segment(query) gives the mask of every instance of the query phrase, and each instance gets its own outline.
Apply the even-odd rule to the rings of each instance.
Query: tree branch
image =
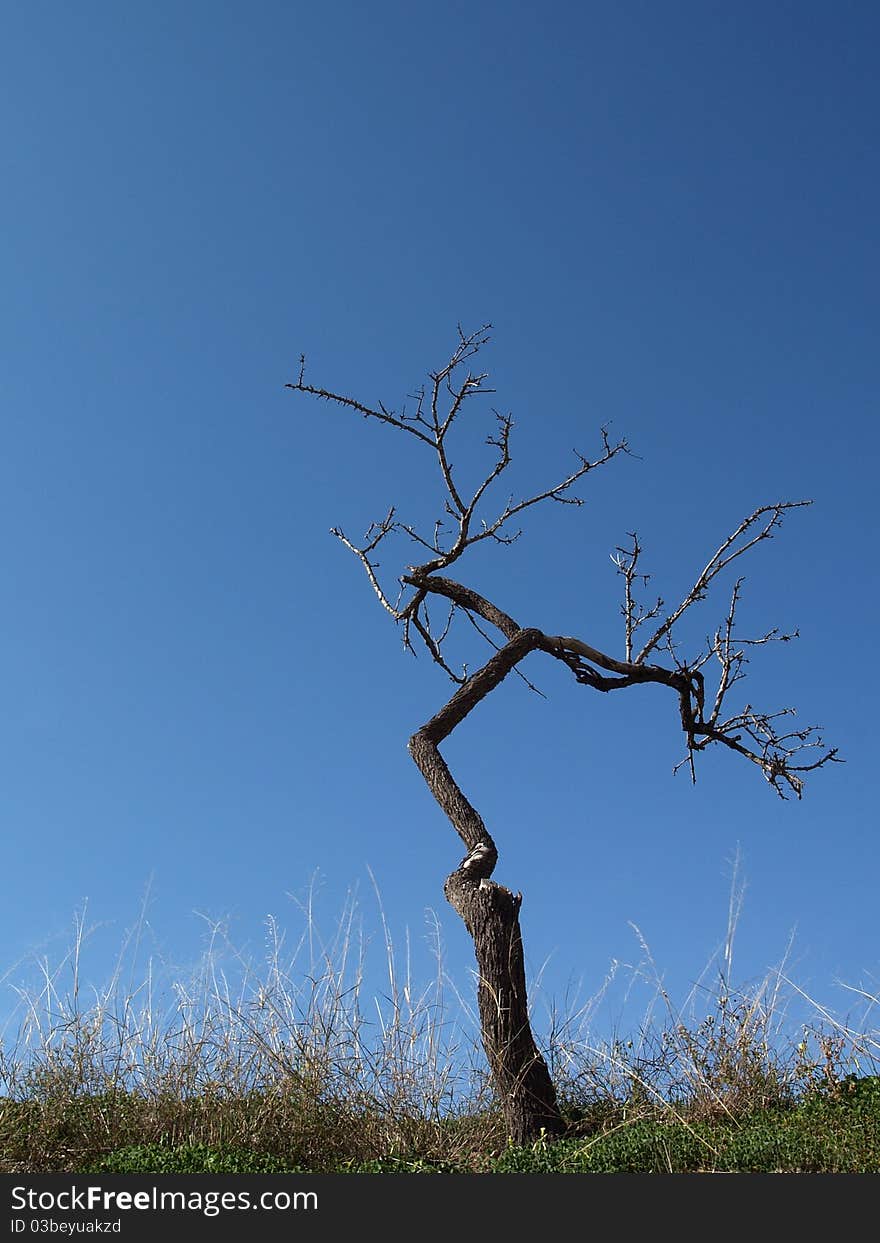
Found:
[[[735,582],[726,619],[696,658],[683,660],[675,640],[675,626],[691,607],[705,598],[712,583],[732,562],[772,535],[789,510],[810,505],[809,501],[782,501],[754,509],[718,547],[678,605],[662,619],[635,657],[635,635],[641,627],[661,616],[663,599],[646,608],[637,600],[637,588],[650,580],[640,567],[642,548],[636,532],[629,533],[630,545],[618,547],[611,558],[624,581],[625,660],[617,660],[575,636],[547,635],[535,629],[523,630],[513,618],[480,593],[442,574],[472,546],[489,538],[508,544],[520,533],[506,534],[507,523],[544,500],[580,506],[584,499],[571,491],[588,473],[629,450],[625,440],[613,443],[602,427],[602,451],[593,461],[576,453],[580,465],[556,484],[515,503],[511,497],[498,515],[474,529],[480,504],[511,462],[512,417],[495,411],[497,430],[485,442],[496,451],[496,459],[466,501],[455,479],[446,441],[471,396],[486,392],[487,374],[458,370],[489,341],[489,324],[470,334],[462,333],[447,364],[430,375],[429,397],[421,389],[414,414],[395,414],[380,403],[377,410],[346,396],[305,384],[303,358],[298,381],[286,387],[329,401],[405,431],[433,449],[446,493],[444,508],[453,526],[448,541],[442,538],[444,520],[436,521],[431,539],[396,519],[394,507],[368,530],[362,547],[354,545],[338,527],[332,531],[360,560],[380,604],[404,627],[404,645],[413,651],[412,638],[416,634],[433,659],[460,687],[449,703],[419,734],[438,742],[465,713],[530,651],[541,650],[566,664],[578,683],[604,693],[646,683],[665,685],[676,694],[688,749],[685,759],[695,780],[694,756],[716,743],[758,765],[777,793],[802,793],[803,775],[830,762],[840,762],[836,749],[826,749],[815,727],[782,732],[779,722],[794,711],[760,712],[750,705],[721,720],[727,696],[745,674],[748,648],[797,637],[774,629],[755,639],[737,636],[734,623],[743,580]],[[372,554],[383,539],[400,531],[433,555],[423,564],[410,566],[400,578],[401,592],[411,589],[408,601],[393,603],[379,583]],[[463,613],[497,651],[476,675],[456,674],[443,654],[443,645],[457,611]],[[443,596],[452,606],[442,633],[434,634],[427,611],[429,597]],[[708,717],[705,713],[704,666],[714,657],[720,673]],[[499,630],[505,644],[496,646],[475,618]],[[647,661],[649,654],[667,651],[673,667]],[[468,834],[469,850],[478,841]],[[534,684],[516,670],[532,690]]]
[[[360,559],[370,582],[381,604],[396,620],[400,620],[402,614],[388,599],[382,589],[375,572],[379,563],[370,562],[369,555],[378,545],[397,525],[394,520],[395,509],[391,506],[385,519],[378,523],[372,523],[365,536],[369,542],[362,548],[357,547],[348,539],[340,528],[332,527],[330,533],[340,540],[350,551]]]
[[[304,383],[305,356],[301,355],[302,368],[297,383],[286,383],[286,388],[332,402],[338,405],[352,409],[361,414],[366,418],[372,418],[388,424],[411,434],[429,445],[433,443],[431,437],[403,417],[395,416],[380,405],[379,411],[366,406],[355,399]]]
[[[760,507],[740,523],[734,532],[726,538],[710,559],[696,580],[693,586],[677,607],[660,625],[635,658],[635,663],[640,663],[670,631],[676,622],[693,604],[704,599],[710,582],[728,565],[761,541],[772,537],[773,529],[781,525],[785,511],[811,505],[812,501],[802,500],[793,502],[781,502]],[[766,515],[770,515],[760,531],[738,547],[736,542]]]

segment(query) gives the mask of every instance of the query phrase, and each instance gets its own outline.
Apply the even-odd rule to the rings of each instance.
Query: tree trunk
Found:
[[[536,1045],[529,1022],[523,950],[519,919],[522,897],[489,879],[499,854],[481,818],[456,783],[436,745],[507,675],[520,659],[545,641],[538,630],[518,630],[508,643],[494,655],[410,741],[409,749],[434,797],[468,848],[468,853],[445,883],[444,892],[473,938],[478,969],[478,996],[482,1041],[512,1139],[518,1145],[538,1137],[542,1131],[551,1136],[565,1130],[547,1065]]]
[[[486,878],[475,883],[462,866],[447,878],[444,888],[445,894],[464,922],[474,941],[479,976],[478,997],[482,1042],[501,1101],[509,1135],[515,1144],[523,1144],[545,1132],[549,1136],[561,1134],[564,1126],[556,1100],[556,1093],[545,1061],[535,1043],[529,1022],[523,952],[519,918],[522,896]]]

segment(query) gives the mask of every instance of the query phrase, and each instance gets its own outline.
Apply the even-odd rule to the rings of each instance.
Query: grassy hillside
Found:
[[[814,1021],[786,1027],[781,971],[746,990],[729,986],[730,957],[715,971],[716,986],[676,1008],[657,981],[647,1018],[627,1039],[594,1037],[592,1005],[554,1020],[542,1043],[571,1127],[562,1141],[512,1149],[486,1077],[479,1039],[466,1013],[449,1013],[442,970],[421,993],[399,976],[389,953],[387,996],[363,998],[363,971],[344,936],[306,963],[282,957],[280,936],[262,972],[243,971],[235,987],[211,960],[185,986],[177,980],[161,1006],[154,980],[123,988],[132,971],[118,970],[107,988],[82,1005],[80,941],[56,972],[44,971],[38,989],[18,988],[22,1017],[14,1042],[0,1044],[0,1172],[398,1172],[559,1173],[727,1171],[880,1172],[880,1033],[869,1023],[879,1000],[860,989],[865,1021],[853,1026],[817,1009]]]
[[[6,1103],[0,1107],[0,1166],[6,1172],[155,1173],[411,1172],[415,1173],[816,1172],[880,1172],[880,1077],[848,1077],[832,1087],[810,1093],[800,1101],[736,1116],[689,1119],[687,1107],[659,1109],[633,1118],[624,1106],[597,1106],[572,1122],[572,1136],[552,1144],[540,1142],[519,1150],[504,1143],[497,1117],[472,1115],[432,1125],[420,1118],[389,1120],[376,1111],[351,1112],[341,1104],[320,1111],[302,1102],[254,1094],[249,1100],[152,1101],[126,1094]]]

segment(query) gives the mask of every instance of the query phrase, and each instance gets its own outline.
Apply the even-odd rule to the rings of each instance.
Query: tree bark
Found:
[[[461,867],[447,878],[444,889],[447,898],[460,915],[473,939],[479,975],[478,997],[482,1042],[501,1102],[509,1135],[515,1144],[524,1144],[544,1133],[550,1136],[560,1135],[565,1128],[547,1065],[535,1042],[529,1022],[523,951],[519,915],[522,896],[486,878],[476,882]]]
[[[509,642],[494,655],[410,741],[409,749],[434,797],[468,848],[468,853],[444,884],[444,893],[473,938],[478,970],[478,999],[482,1041],[512,1140],[520,1145],[542,1134],[559,1135],[564,1128],[549,1070],[534,1040],[529,1020],[522,939],[518,915],[523,897],[489,879],[498,858],[497,848],[482,819],[456,783],[437,746],[527,653],[543,645],[546,639],[539,630],[516,630]]]

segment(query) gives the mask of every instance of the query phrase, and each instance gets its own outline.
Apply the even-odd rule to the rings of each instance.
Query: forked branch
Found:
[[[584,502],[576,487],[588,474],[628,450],[625,440],[611,441],[607,428],[601,428],[601,451],[592,459],[576,452],[576,466],[557,483],[516,501],[511,497],[491,516],[482,516],[484,503],[511,462],[512,417],[494,411],[495,429],[485,439],[495,458],[471,491],[463,490],[451,464],[447,442],[473,397],[493,391],[485,386],[489,373],[472,371],[467,365],[489,341],[489,324],[468,335],[459,328],[457,344],[446,364],[429,375],[429,383],[415,395],[415,409],[394,411],[380,403],[370,407],[351,397],[306,383],[303,358],[297,382],[286,386],[409,433],[432,450],[442,482],[444,512],[428,537],[398,518],[393,506],[381,521],[371,525],[361,546],[351,542],[338,527],[332,532],[360,560],[381,606],[403,627],[404,646],[414,652],[416,640],[460,688],[453,700],[472,690],[484,669],[498,667],[497,657],[505,650],[505,667],[525,630],[495,603],[443,573],[475,545],[487,539],[510,544],[521,533],[508,525],[527,510],[546,501],[578,506]],[[646,607],[637,597],[651,578],[641,567],[642,546],[636,533],[630,532],[628,545],[618,547],[611,558],[624,581],[624,659],[617,659],[574,636],[549,636],[530,627],[528,651],[541,650],[566,664],[578,683],[604,693],[646,683],[665,685],[676,693],[687,746],[685,761],[695,779],[694,757],[716,743],[756,763],[774,789],[783,797],[790,791],[801,797],[805,773],[839,760],[836,748],[826,748],[816,727],[785,729],[794,710],[760,711],[750,704],[729,714],[726,705],[730,692],[745,676],[749,650],[773,642],[787,642],[798,635],[773,629],[754,639],[737,634],[736,617],[743,580],[735,582],[726,617],[702,651],[683,657],[675,628],[689,610],[706,598],[713,583],[733,562],[773,536],[787,513],[812,502],[782,501],[756,508],[720,543],[677,606],[665,614],[661,596]],[[481,670],[456,672],[444,654],[444,643],[459,615],[470,620],[496,653]],[[397,581],[397,598],[380,583],[375,553],[381,542],[400,533],[431,554],[422,564],[409,565]],[[443,597],[450,607],[441,631],[432,628],[427,604],[433,596]],[[719,676],[707,710],[704,669],[714,661]],[[477,617],[499,631],[504,643],[496,644],[476,622]],[[659,618],[649,637],[636,653],[636,633]],[[648,663],[648,656],[669,655],[670,663]]]
[[[709,560],[695,581],[694,585],[677,606],[664,620],[641,649],[635,659],[638,664],[666,637],[683,614],[696,603],[706,598],[709,585],[730,563],[747,552],[761,541],[771,538],[774,529],[780,526],[787,511],[811,505],[810,500],[780,502],[760,507],[742,521],[739,525],[724,541]],[[760,523],[760,529],[755,533],[753,528]]]
[[[372,525],[363,547],[352,544],[338,528],[332,532],[360,559],[370,582],[384,608],[398,619],[415,615],[411,600],[400,609],[390,603],[391,593],[380,585],[376,563],[369,556],[380,540],[394,533],[402,533],[432,554],[429,560],[410,569],[421,574],[446,570],[472,546],[488,539],[504,544],[515,542],[521,532],[507,530],[510,521],[545,500],[578,506],[584,501],[575,491],[577,484],[588,474],[627,450],[626,441],[612,442],[605,427],[601,428],[602,450],[593,460],[576,451],[577,466],[558,482],[519,501],[512,497],[491,517],[480,513],[484,499],[511,463],[511,435],[514,425],[511,416],[494,411],[495,431],[486,437],[486,444],[494,450],[494,460],[472,492],[464,492],[455,476],[448,453],[447,438],[472,397],[493,392],[484,385],[489,373],[462,372],[462,367],[488,343],[490,324],[467,336],[459,327],[459,341],[446,365],[430,375],[430,386],[415,394],[416,410],[408,412],[405,406],[397,413],[381,403],[371,407],[352,397],[305,382],[305,356],[301,356],[298,380],[285,386],[289,389],[322,399],[413,435],[432,450],[443,482],[443,517],[436,519],[430,537],[418,532],[412,524],[396,519],[394,508],[382,523]]]

